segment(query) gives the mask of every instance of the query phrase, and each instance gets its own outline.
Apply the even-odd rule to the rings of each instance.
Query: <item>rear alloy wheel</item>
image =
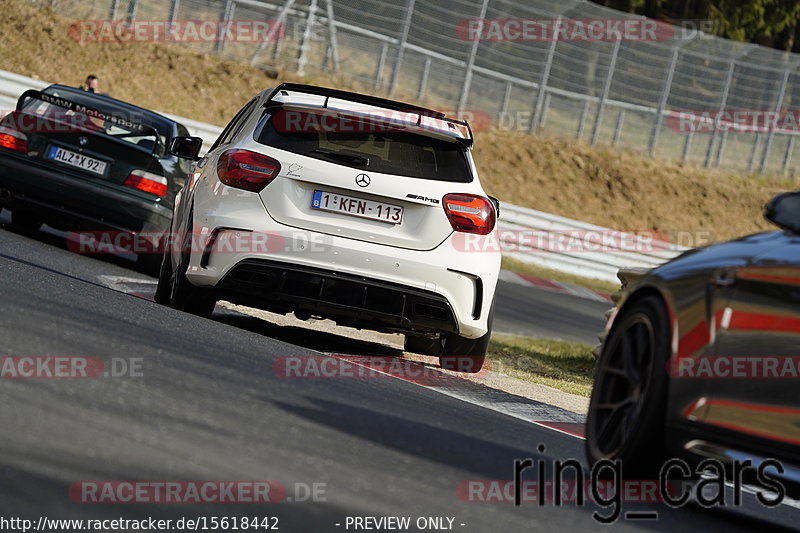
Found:
[[[22,231],[32,233],[39,231],[43,223],[34,213],[23,209],[16,209],[11,212],[11,224]]]
[[[655,296],[649,296],[637,301],[624,310],[616,321],[604,345],[596,366],[594,384],[586,425],[586,448],[588,460],[591,465],[602,459],[620,460],[626,479],[658,475],[664,456],[664,428],[668,379],[666,366],[669,350],[669,328],[667,315],[663,302]]]

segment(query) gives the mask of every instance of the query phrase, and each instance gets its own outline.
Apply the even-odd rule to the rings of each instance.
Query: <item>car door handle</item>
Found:
[[[736,276],[735,272],[727,271],[716,273],[712,279],[713,284],[718,287],[728,287],[733,286],[736,282]]]

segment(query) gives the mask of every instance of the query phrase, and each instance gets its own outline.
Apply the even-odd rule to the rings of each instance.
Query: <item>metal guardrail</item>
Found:
[[[613,282],[617,282],[616,272],[623,267],[640,267],[653,268],[684,252],[689,248],[631,233],[617,231],[607,228],[528,208],[502,203],[499,225],[501,250],[505,250],[504,255],[524,262],[571,274]]]
[[[688,248],[628,233],[621,232],[560,216],[502,202],[499,226],[499,247],[505,255],[521,261],[576,275],[616,282],[616,271],[622,267],[654,267],[676,256]],[[20,94],[28,89],[42,89],[49,83],[5,71],[0,72],[0,110],[12,110]],[[204,149],[209,147],[222,131],[221,127],[166,113],[161,113],[187,126],[191,134],[204,138]],[[605,236],[611,236],[610,243],[604,243],[598,251],[583,249],[588,241],[590,247],[593,240],[592,236],[596,236],[602,241]],[[573,250],[569,243],[577,234],[581,243],[578,250]],[[543,237],[544,245],[537,246],[537,240],[529,237]]]

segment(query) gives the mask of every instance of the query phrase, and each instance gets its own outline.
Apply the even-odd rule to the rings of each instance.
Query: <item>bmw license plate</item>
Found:
[[[395,224],[400,224],[403,219],[404,207],[365,199],[323,191],[315,190],[312,199],[311,208],[333,212]]]
[[[47,158],[55,161],[69,165],[100,175],[104,175],[106,170],[107,163],[91,157],[55,146],[51,146],[47,153]]]

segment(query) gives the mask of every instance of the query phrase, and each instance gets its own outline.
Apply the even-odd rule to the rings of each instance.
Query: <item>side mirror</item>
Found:
[[[201,137],[182,137],[178,136],[171,139],[168,146],[168,153],[184,159],[197,160],[199,152],[202,147],[203,141]]]
[[[769,221],[781,228],[796,233],[800,233],[800,192],[790,192],[780,194],[771,199],[766,205],[764,209],[764,217]]]
[[[495,207],[496,211],[496,216],[498,220],[500,217],[500,203],[499,199],[495,198],[496,197],[489,196],[490,201],[491,200]]]

